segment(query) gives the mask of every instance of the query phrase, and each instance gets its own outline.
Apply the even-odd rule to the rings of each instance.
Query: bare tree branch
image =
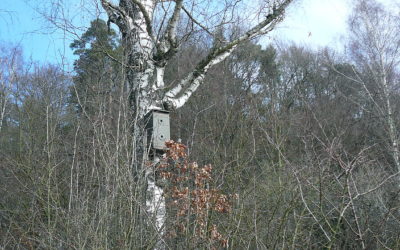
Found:
[[[118,6],[115,5],[110,2],[111,1],[105,0],[101,0],[101,3],[106,12],[108,16],[110,21],[116,24],[120,29],[125,30],[126,28],[126,26],[124,22],[123,22],[126,17],[126,14],[124,10]]]
[[[167,60],[173,57],[176,53],[179,45],[176,39],[177,27],[179,20],[180,16],[180,12],[182,8],[183,4],[183,0],[177,0],[175,6],[172,16],[169,20],[165,33],[157,47],[158,49],[157,53],[154,58],[160,66],[165,66]]]
[[[235,40],[222,47],[212,49],[212,50],[207,57],[197,64],[196,68],[190,73],[173,88],[166,93],[162,102],[165,108],[170,109],[176,109],[182,107],[201,84],[203,82],[205,75],[210,67],[222,61],[229,56],[240,43],[251,39],[257,36],[268,32],[273,29],[278,22],[282,19],[285,9],[294,0],[286,0],[277,8],[273,8],[272,13],[266,16],[265,20],[261,22],[248,31],[246,33]]]
[[[208,28],[203,25],[193,17],[193,16],[183,5],[182,9],[193,23],[195,23],[197,25],[210,35],[212,36],[214,35],[211,31],[210,32]]]
[[[150,13],[146,10],[146,6],[141,2],[137,0],[132,0],[133,3],[137,5],[141,12],[145,20],[146,24],[147,31],[149,35],[149,36],[153,37],[152,19],[152,17],[148,14]],[[147,0],[150,1],[152,2],[152,0]]]

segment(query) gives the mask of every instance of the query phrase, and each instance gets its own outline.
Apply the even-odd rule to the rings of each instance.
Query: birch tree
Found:
[[[133,161],[135,172],[142,172],[143,158],[144,154],[141,154],[144,122],[144,117],[150,110],[157,109],[174,110],[183,106],[202,84],[208,70],[229,56],[239,44],[271,31],[283,18],[285,10],[293,0],[285,0],[263,1],[256,13],[249,13],[248,18],[254,22],[253,26],[233,39],[216,43],[206,56],[198,62],[194,69],[182,79],[176,79],[172,82],[164,82],[164,74],[166,66],[178,51],[182,40],[197,31],[202,31],[208,34],[213,38],[217,31],[229,26],[233,20],[238,20],[247,10],[242,8],[256,5],[251,1],[198,1],[168,0],[120,0],[118,4],[107,0],[101,0],[101,4],[108,16],[109,22],[117,25],[122,35],[122,43],[125,54],[126,83],[130,92],[130,103],[133,114],[133,125],[135,149],[137,153]],[[147,200],[147,211],[156,221],[156,229],[160,231],[165,220],[165,207],[162,188],[155,185],[154,178],[149,177],[153,174],[146,172],[148,191],[153,194]],[[183,16],[189,21],[185,28],[180,25]]]
[[[372,104],[373,110],[365,110],[368,112],[372,111],[377,113],[384,125],[384,129],[388,138],[388,151],[393,161],[396,172],[400,173],[400,159],[398,129],[396,123],[394,113],[394,105],[391,93],[396,90],[396,73],[399,69],[400,57],[400,18],[387,10],[375,0],[358,0],[354,8],[353,14],[349,21],[351,36],[350,48],[353,58],[356,62],[362,75],[358,75],[354,81],[359,84],[362,88],[368,101]],[[361,110],[365,109],[361,106]]]
[[[19,70],[19,66],[21,59],[21,51],[17,48],[12,48],[8,51],[6,48],[0,47],[0,133],[2,130],[3,126],[6,117],[9,110],[12,88],[14,87],[12,85],[15,80],[17,71]]]
[[[183,0],[170,1],[162,0],[134,0],[130,1],[122,0],[116,5],[107,0],[101,0],[102,5],[108,15],[110,21],[118,26],[122,34],[122,42],[125,50],[127,73],[127,80],[132,92],[131,98],[132,106],[135,110],[138,118],[142,118],[150,109],[161,108],[172,110],[182,107],[201,84],[209,68],[227,58],[240,43],[271,31],[278,22],[282,20],[285,9],[294,0],[267,1],[260,10],[266,17],[258,17],[261,21],[236,39],[223,43],[216,43],[207,56],[198,63],[193,71],[184,78],[179,80],[174,84],[168,83],[168,87],[165,91],[164,74],[165,68],[169,61],[178,51],[180,43],[179,37],[185,37],[190,33],[177,35],[180,18],[184,13],[191,21],[191,25],[196,25],[209,34],[213,35],[213,28],[226,24],[230,14],[226,13],[220,22],[212,27],[208,27],[202,24],[204,17],[197,18],[200,14],[189,10],[208,3],[199,3],[195,1],[185,4]],[[157,25],[162,31],[155,30],[154,17],[158,8],[169,8],[161,15],[165,15],[163,21]],[[229,11],[236,12],[235,5],[239,5],[240,1],[226,3],[225,12]],[[208,4],[219,5],[209,0]]]

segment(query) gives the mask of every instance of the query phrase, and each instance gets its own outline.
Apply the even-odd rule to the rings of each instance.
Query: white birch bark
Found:
[[[3,126],[3,122],[5,118],[6,110],[8,103],[8,102],[9,94],[8,96],[9,88],[7,82],[7,80],[2,77],[4,77],[3,70],[2,68],[0,72],[0,133],[1,131]],[[0,67],[2,63],[0,60],[0,65]],[[1,60],[2,60],[1,58],[0,59]]]
[[[166,210],[166,205],[163,188],[158,186],[156,183],[156,178],[154,169],[148,168],[146,169],[147,191],[149,195],[146,201],[147,212],[150,217],[154,219],[154,226],[159,234],[159,238],[156,244],[154,249],[165,249],[163,238],[165,234]],[[154,166],[159,163],[159,158],[154,159]]]
[[[387,78],[386,70],[384,64],[383,55],[381,55],[380,62],[381,63],[380,68],[380,77],[383,95],[384,101],[385,103],[386,119],[388,126],[388,130],[391,146],[390,144],[390,149],[392,154],[393,160],[395,164],[397,172],[400,172],[400,167],[399,154],[397,128],[393,115],[392,105],[390,99],[390,93],[389,84]],[[400,185],[400,177],[399,179],[399,187]]]
[[[16,69],[16,63],[17,57],[16,53],[12,52],[12,54],[5,56],[0,58],[0,133],[3,127],[3,123],[7,113],[10,99],[12,95],[12,89],[13,89],[12,85],[14,82],[17,74]]]

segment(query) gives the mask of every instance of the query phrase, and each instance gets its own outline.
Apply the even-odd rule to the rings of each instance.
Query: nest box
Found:
[[[146,124],[148,142],[151,143],[151,148],[158,150],[165,150],[166,148],[165,142],[170,140],[170,116],[168,111],[162,110],[151,110],[147,116],[147,126]]]

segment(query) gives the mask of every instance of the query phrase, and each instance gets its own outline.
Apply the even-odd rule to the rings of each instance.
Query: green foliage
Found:
[[[87,31],[83,34],[79,40],[76,40],[69,46],[74,50],[74,54],[80,57],[74,62],[74,69],[76,74],[73,78],[74,85],[71,88],[71,97],[70,102],[80,114],[83,110],[88,114],[92,115],[98,112],[99,104],[103,98],[109,94],[107,93],[113,92],[119,87],[123,86],[122,71],[122,49],[119,43],[118,37],[115,31],[109,28],[104,20],[99,19],[92,21]]]

